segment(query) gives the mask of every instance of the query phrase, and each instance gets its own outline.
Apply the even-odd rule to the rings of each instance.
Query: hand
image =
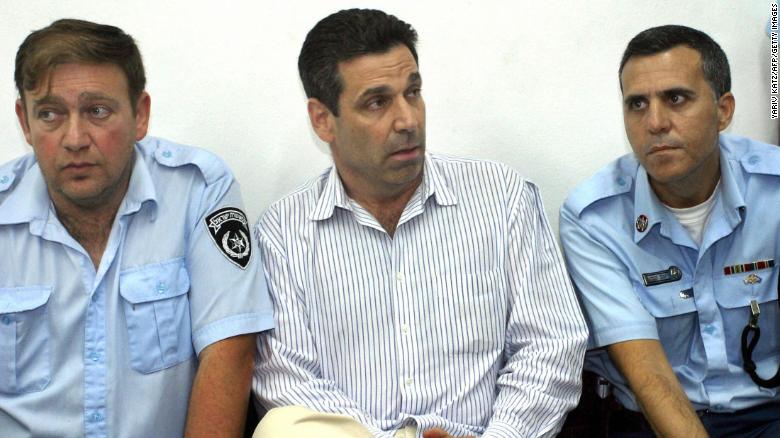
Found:
[[[456,438],[448,434],[448,432],[440,428],[435,428],[427,430],[423,433],[423,438]],[[476,437],[470,436],[464,436],[463,438],[474,438]]]

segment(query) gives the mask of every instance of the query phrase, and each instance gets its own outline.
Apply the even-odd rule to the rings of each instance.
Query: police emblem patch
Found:
[[[250,234],[247,220],[245,215],[240,209],[227,207],[217,210],[207,216],[204,220],[206,224],[209,234],[216,245],[227,258],[242,269],[245,269],[250,260],[251,254],[251,241],[248,239]]]

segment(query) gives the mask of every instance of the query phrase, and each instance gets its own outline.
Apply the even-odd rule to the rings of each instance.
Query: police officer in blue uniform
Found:
[[[778,317],[778,259],[780,255],[780,148],[744,138],[720,133],[729,125],[735,108],[727,59],[721,48],[705,33],[682,26],[661,26],[641,32],[628,43],[619,69],[625,127],[633,152],[608,165],[573,191],[561,209],[560,233],[569,268],[590,323],[591,339],[585,367],[609,381],[622,410],[610,424],[612,436],[780,436],[780,394],[772,379],[780,361],[780,321]]]
[[[75,20],[60,20],[27,36],[16,57],[17,117],[33,153],[0,166],[0,380],[0,431],[1,436],[174,437],[187,436],[241,436],[248,398],[257,333],[273,326],[272,308],[242,205],[238,184],[222,161],[205,151],[146,136],[150,106],[140,54],[132,38],[116,27]]]

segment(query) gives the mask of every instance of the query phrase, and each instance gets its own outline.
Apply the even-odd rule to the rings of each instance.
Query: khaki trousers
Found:
[[[319,438],[372,438],[373,436],[363,425],[348,416],[337,414],[319,412],[300,406],[288,406],[273,409],[267,412],[256,428],[252,438],[287,438],[291,437],[300,438],[314,437]],[[395,438],[414,438],[416,434],[416,426],[408,426],[396,432]]]

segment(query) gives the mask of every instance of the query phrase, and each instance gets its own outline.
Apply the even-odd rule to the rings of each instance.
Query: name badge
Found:
[[[642,274],[643,280],[645,286],[653,286],[663,284],[680,280],[682,277],[682,272],[677,266],[670,266],[668,269],[660,271]]]

